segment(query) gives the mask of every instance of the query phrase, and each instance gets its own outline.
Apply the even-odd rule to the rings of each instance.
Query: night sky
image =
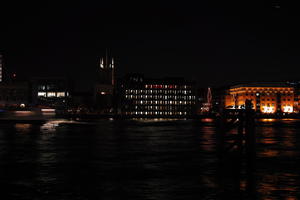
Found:
[[[257,3],[250,1],[238,3],[207,1],[209,3],[192,4],[187,1],[159,3],[152,1],[140,1],[140,3],[122,3],[110,1],[85,1],[65,3],[52,1],[40,1],[40,3],[18,2],[1,3],[1,27],[0,50],[5,57],[6,68],[10,72],[16,72],[19,77],[46,76],[66,76],[85,84],[93,81],[99,65],[99,58],[105,54],[105,49],[109,49],[116,60],[118,77],[133,72],[143,73],[149,77],[180,76],[197,81],[200,86],[218,86],[245,81],[300,80],[299,14],[297,5],[285,5],[278,1],[261,1]]]

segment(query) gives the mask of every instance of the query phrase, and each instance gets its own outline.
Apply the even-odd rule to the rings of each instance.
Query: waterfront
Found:
[[[227,198],[236,199],[296,199],[300,194],[300,177],[296,163],[300,157],[300,120],[288,120],[262,119],[257,122],[257,156],[250,172],[244,161],[227,160],[221,166],[216,155],[215,127],[212,119],[196,120],[111,120],[73,121],[54,119],[42,125],[32,124],[0,124],[0,177],[1,195],[7,199],[113,199],[223,199]]]

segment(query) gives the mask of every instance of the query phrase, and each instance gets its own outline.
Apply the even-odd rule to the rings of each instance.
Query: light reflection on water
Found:
[[[29,199],[155,199],[279,199],[297,199],[300,189],[300,178],[297,166],[300,156],[300,120],[258,120],[256,129],[257,139],[256,160],[250,167],[244,160],[229,159],[220,167],[216,155],[215,127],[211,119],[195,120],[164,120],[160,119],[144,120],[124,120],[72,121],[60,119],[50,120],[41,126],[32,124],[15,124],[12,128],[8,125],[0,127],[0,185],[11,199],[18,200],[25,196]],[[14,131],[19,134],[12,136]]]
[[[300,183],[299,179],[300,177],[297,166],[300,156],[300,137],[299,133],[300,127],[300,121],[297,119],[281,119],[283,120],[276,119],[270,125],[270,121],[263,121],[257,128],[257,156],[256,168],[257,178],[259,179],[257,187],[257,191],[263,199],[296,199],[299,195]]]
[[[18,123],[16,123],[15,126],[16,132],[21,133],[29,133],[31,131],[32,125],[33,124]]]
[[[275,119],[260,119],[257,121],[266,122],[275,122],[277,120]]]

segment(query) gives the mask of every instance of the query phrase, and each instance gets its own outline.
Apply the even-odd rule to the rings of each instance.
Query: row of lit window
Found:
[[[275,106],[275,104],[274,103],[270,104],[265,104],[263,103],[260,105],[265,106],[271,106],[269,105]]]
[[[134,109],[139,110],[143,109],[144,110],[177,110],[181,109],[182,111],[182,107],[180,107],[172,105],[156,106],[152,106],[152,105],[150,106],[146,105],[140,106],[140,105],[138,106],[134,106]],[[184,110],[188,110],[189,107],[184,107]]]
[[[38,85],[38,89],[39,91],[52,90],[56,90],[54,89],[60,90],[57,88],[61,87],[60,88],[62,87],[56,84],[48,84],[46,85]]]
[[[68,92],[67,94],[64,92],[38,92],[38,97],[63,97],[68,96]]]
[[[257,94],[251,93],[245,93],[245,96],[260,96],[258,95],[263,96],[277,95],[276,94],[277,92],[273,93],[255,93]],[[281,94],[281,96],[292,96],[292,93],[291,95],[292,91],[291,93],[286,92],[286,93]]]
[[[181,100],[179,99],[186,100],[194,100],[195,98],[195,96],[175,96],[167,95],[169,96],[161,95],[125,95],[125,98],[128,99],[156,99],[156,100],[160,99],[169,100],[167,99],[174,100],[178,100],[176,99]]]
[[[191,101],[150,101],[143,100],[139,101],[135,101],[133,102],[134,104],[149,105],[153,104],[158,105],[158,104],[173,105],[180,105],[195,104],[195,102]]]
[[[189,113],[185,112],[163,112],[157,111],[153,112],[143,111],[136,111],[134,112],[126,112],[126,115],[171,115],[169,116],[176,115],[186,115]]]
[[[183,85],[145,85],[145,88],[160,89],[173,89],[182,88],[186,89],[187,88],[191,88],[191,86]]]
[[[243,87],[239,88],[235,88],[230,90],[239,90],[254,91],[290,91],[294,89],[290,87],[272,87],[268,88],[264,87],[258,88],[259,87],[254,87],[246,88]]]
[[[265,106],[275,106],[275,104],[274,103],[270,104],[265,104],[263,103],[260,105]],[[281,106],[291,106],[291,104],[284,104]]]
[[[280,91],[285,90],[292,90],[292,88],[284,88],[280,87],[282,88],[246,88],[246,90],[253,90],[251,91],[256,90],[262,91],[267,90],[276,90]]]
[[[126,90],[125,93],[128,94],[190,94],[193,92],[190,90]]]
[[[262,98],[261,101],[275,101],[275,99],[266,99]],[[291,99],[287,99],[286,100],[285,98],[280,100],[284,101],[291,101]],[[244,99],[240,99],[240,101],[244,101]]]

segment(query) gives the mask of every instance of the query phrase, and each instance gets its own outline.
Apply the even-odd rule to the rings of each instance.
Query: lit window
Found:
[[[46,92],[38,92],[38,97],[46,97]]]
[[[56,96],[55,92],[47,92],[47,97],[56,97]]]
[[[57,92],[57,97],[65,97],[65,92]]]
[[[293,112],[293,107],[289,105],[284,107],[283,108],[283,112],[289,113]]]

